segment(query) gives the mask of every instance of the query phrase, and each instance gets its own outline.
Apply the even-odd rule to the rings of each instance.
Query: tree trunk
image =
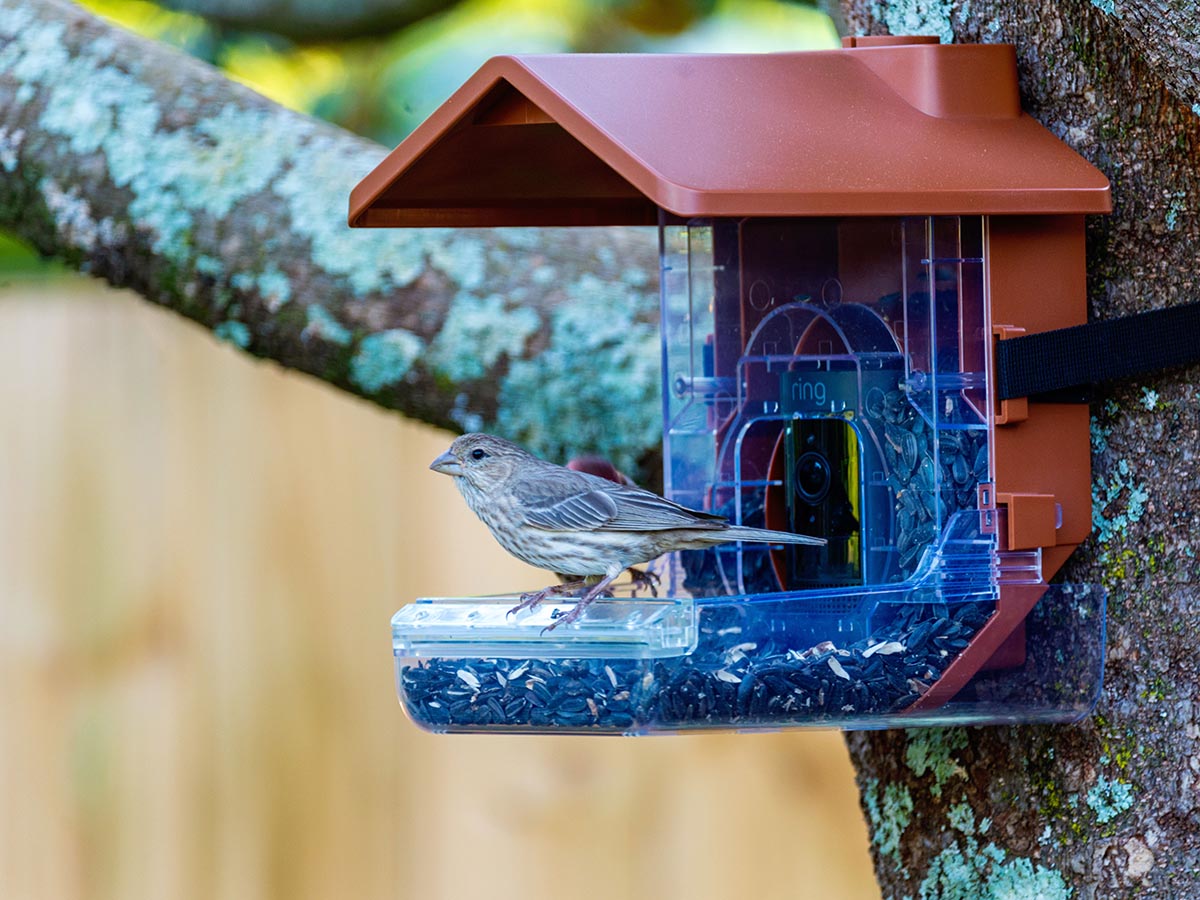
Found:
[[[270,358],[425,421],[454,429],[494,429],[557,459],[582,450],[605,453],[629,471],[656,447],[661,429],[657,362],[656,238],[649,229],[351,231],[345,221],[350,188],[386,154],[385,148],[277,106],[175,50],[121,31],[63,0],[0,0],[0,223],[51,255],[184,314],[255,355]]]
[[[849,740],[871,829],[877,871],[885,898],[1200,896],[1200,697],[1196,649],[1200,644],[1200,494],[1197,490],[1200,433],[1199,372],[1193,368],[1110,390],[1093,408],[1094,534],[1063,573],[1067,582],[1100,583],[1109,591],[1107,681],[1096,715],[1079,726],[958,729],[854,734]],[[1114,214],[1090,222],[1089,262],[1092,315],[1096,320],[1200,299],[1200,40],[1200,20],[1194,3],[1100,0],[983,0],[884,4],[843,0],[840,12],[849,33],[931,33],[960,42],[1010,42],[1017,47],[1024,108],[1104,171],[1113,183]]]

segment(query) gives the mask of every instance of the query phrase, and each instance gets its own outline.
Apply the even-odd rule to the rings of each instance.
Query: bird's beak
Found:
[[[464,474],[461,466],[456,458],[448,451],[439,456],[430,464],[429,468],[433,471],[452,476],[461,476]]]

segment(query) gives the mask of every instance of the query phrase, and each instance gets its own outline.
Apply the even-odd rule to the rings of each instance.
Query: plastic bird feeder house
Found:
[[[997,399],[994,359],[1000,340],[1086,322],[1084,216],[1111,210],[1106,178],[1020,110],[1014,51],[1010,45],[940,45],[932,38],[858,38],[836,51],[764,55],[504,57],[490,61],[354,189],[349,207],[352,226],[657,226],[660,234],[665,494],[681,504],[725,514],[733,522],[825,537],[826,547],[734,544],[667,557],[661,598],[599,600],[577,623],[542,634],[556,606],[506,619],[513,598],[419,600],[392,620],[400,693],[409,715],[430,730],[645,732],[713,728],[768,729],[808,725],[871,728],[956,723],[1075,720],[1089,712],[1100,690],[1105,604],[1100,589],[1049,581],[1091,529],[1088,407],[1041,398]]]

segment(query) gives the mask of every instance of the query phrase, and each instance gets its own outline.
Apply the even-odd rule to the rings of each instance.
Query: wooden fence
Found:
[[[76,280],[0,288],[0,803],[0,895],[8,900],[235,898],[616,898],[877,898],[848,758],[836,733],[637,739],[428,737],[405,720],[395,699],[387,620],[397,606],[416,595],[538,586],[542,576],[507,557],[468,513],[449,482],[424,470],[449,438],[218,344],[207,332],[130,296]]]

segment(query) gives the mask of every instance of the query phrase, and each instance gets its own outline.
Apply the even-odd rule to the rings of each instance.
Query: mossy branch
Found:
[[[657,367],[637,363],[642,350],[656,361],[655,238],[644,229],[448,231],[351,230],[344,224],[349,191],[385,154],[385,148],[275,105],[197,60],[115,28],[64,0],[0,0],[0,223],[43,252],[184,314],[244,349],[434,424],[453,428],[492,427],[555,457],[586,448],[611,455],[627,467],[658,441]],[[601,330],[584,324],[590,314],[612,325]]]

